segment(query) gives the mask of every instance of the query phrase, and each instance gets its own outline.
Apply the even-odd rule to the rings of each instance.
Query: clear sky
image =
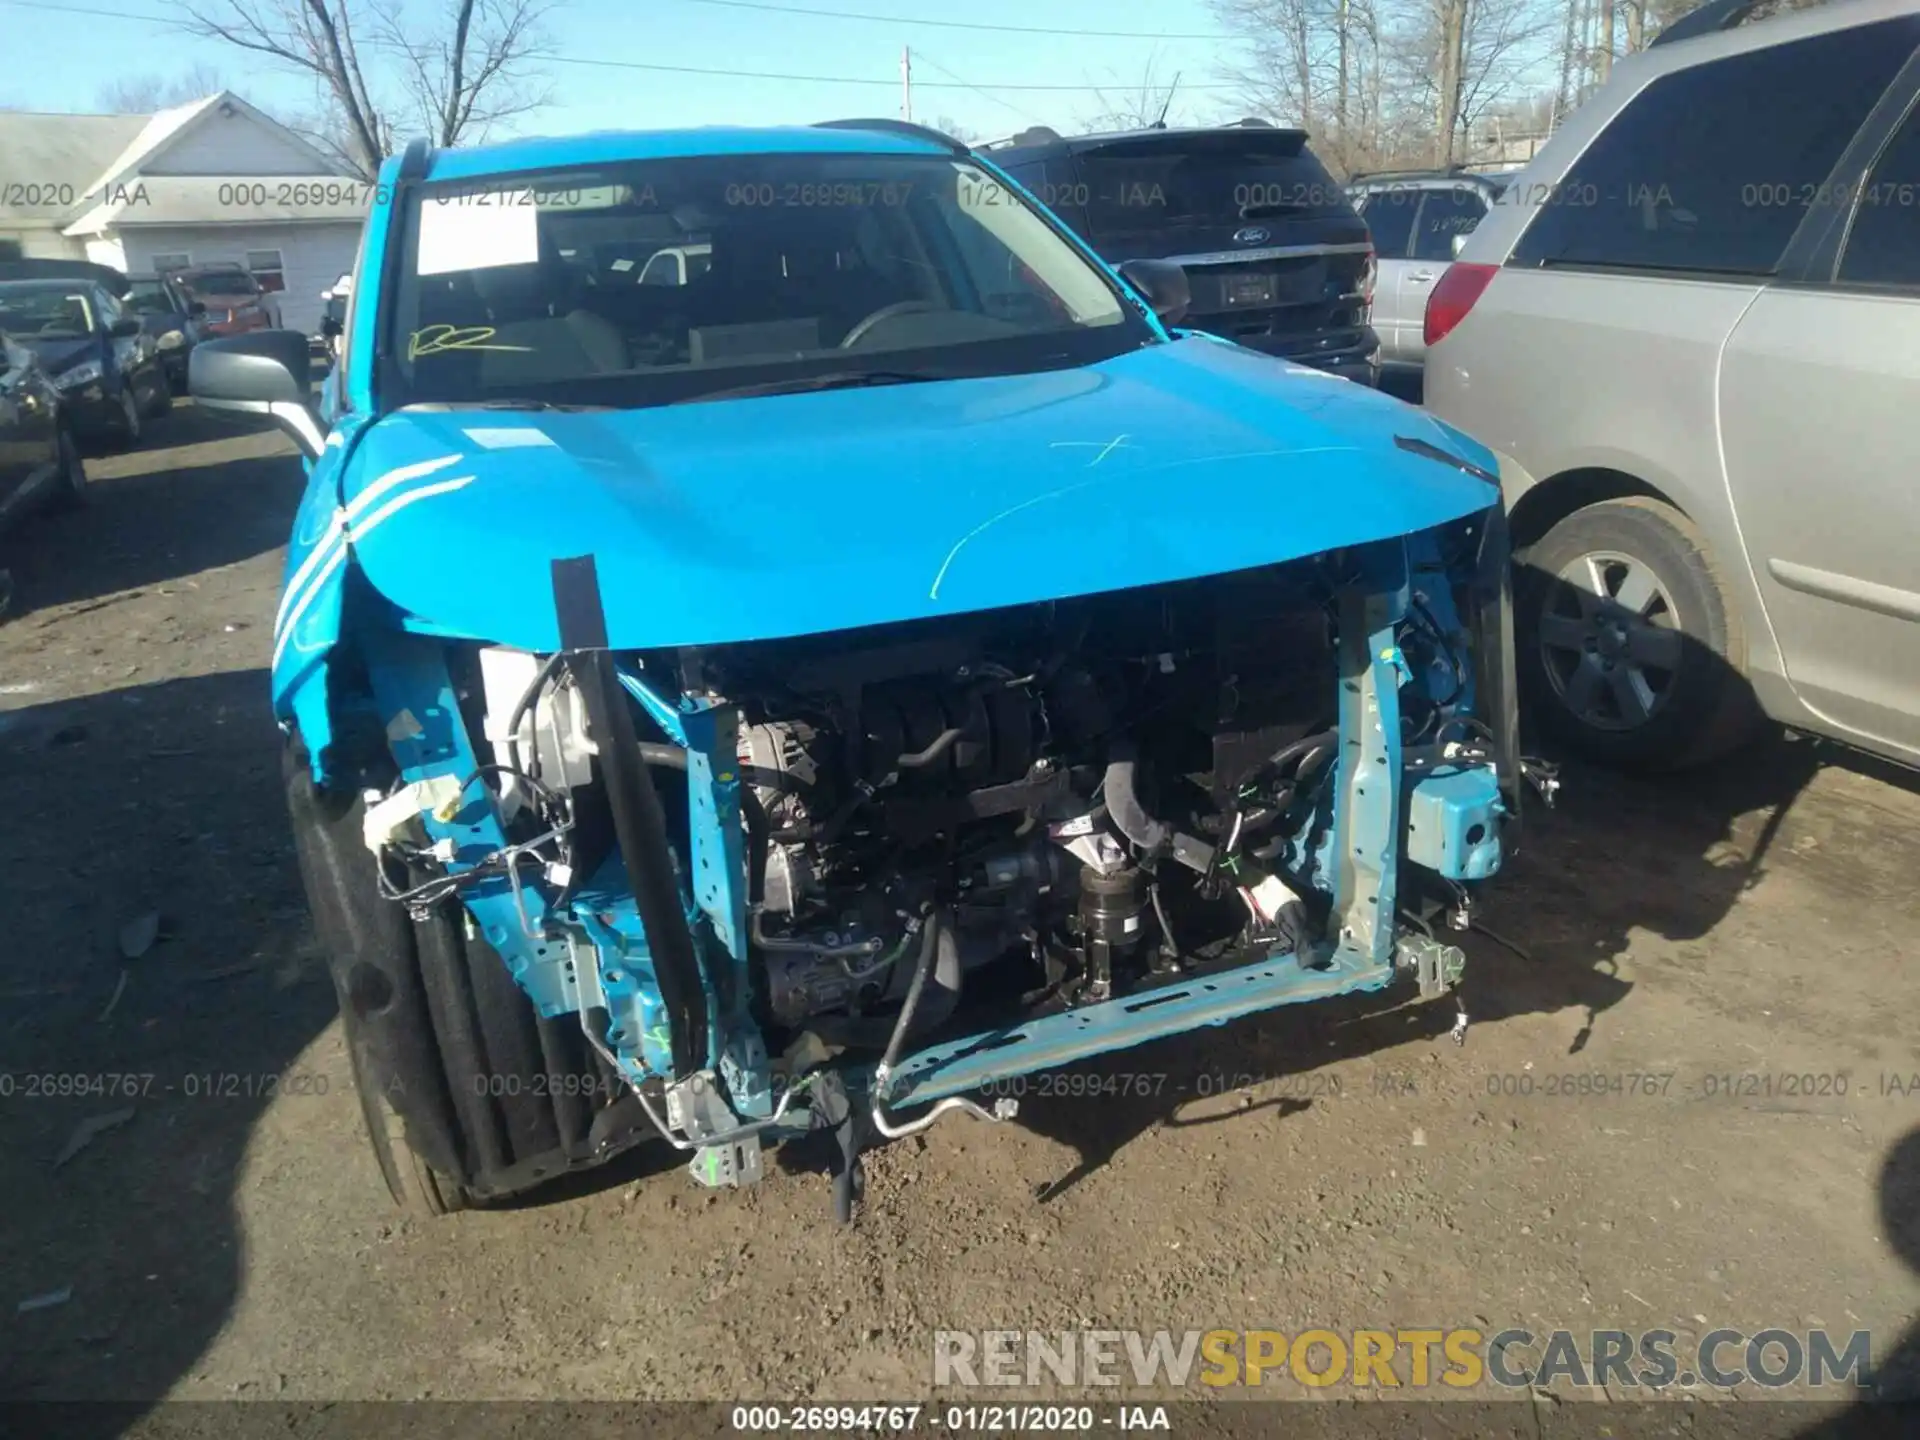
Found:
[[[974,0],[964,7],[921,0],[763,0],[763,8],[737,8],[707,0],[560,0],[547,25],[555,52],[569,61],[547,65],[555,103],[513,127],[518,134],[714,123],[803,123],[839,116],[899,115],[901,47],[913,52],[913,117],[926,123],[943,116],[991,138],[1040,122],[1066,129],[1101,112],[1100,86],[1115,100],[1137,93],[1149,67],[1162,84],[1181,74],[1170,120],[1203,123],[1240,115],[1222,66],[1233,66],[1245,47],[1229,39],[1120,38],[1115,30],[1154,36],[1220,36],[1221,28],[1203,0],[1164,0],[1152,6],[1122,7],[1096,0]],[[125,76],[176,77],[200,63],[218,70],[232,89],[273,109],[312,109],[312,88],[241,51],[182,33],[173,0],[0,0],[0,105],[43,111],[91,111],[101,83]],[[605,62],[833,79],[767,79],[628,68]],[[1102,33],[1098,36],[1016,33],[1019,26]],[[797,13],[805,9],[875,15],[879,21]],[[411,0],[410,11],[423,16],[441,8],[436,0]],[[948,28],[956,22],[1014,27],[1006,31]]]

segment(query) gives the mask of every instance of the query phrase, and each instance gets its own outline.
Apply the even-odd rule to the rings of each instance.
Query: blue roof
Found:
[[[603,131],[553,137],[523,138],[481,146],[435,151],[429,170],[430,180],[455,180],[572,165],[690,156],[784,153],[932,155],[952,153],[935,142],[899,133],[804,126],[760,127],[716,126],[658,131]]]

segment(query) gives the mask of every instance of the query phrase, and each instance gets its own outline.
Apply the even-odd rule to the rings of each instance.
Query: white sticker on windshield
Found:
[[[470,440],[483,448],[496,449],[542,447],[552,447],[556,443],[542,430],[529,426],[525,427],[469,428],[463,432]]]
[[[536,263],[539,257],[538,214],[531,191],[491,191],[425,200],[421,203],[417,271],[422,276],[467,270]]]

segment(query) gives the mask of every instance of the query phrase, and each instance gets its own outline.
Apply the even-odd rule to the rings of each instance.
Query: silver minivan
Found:
[[[1470,234],[1500,198],[1507,177],[1457,169],[1446,171],[1379,172],[1354,176],[1348,190],[1369,229],[1378,260],[1372,320],[1380,341],[1381,369],[1404,374],[1418,373],[1425,360],[1423,325],[1427,300]]]
[[[1516,555],[1516,624],[1522,683],[1535,722],[1586,752],[1624,763],[1670,768],[1735,747],[1762,715],[1911,764],[1920,764],[1920,8],[1911,0],[1858,0],[1741,23],[1746,5],[1709,6],[1721,28],[1655,45],[1617,65],[1610,82],[1559,131],[1473,232],[1425,308],[1425,395],[1432,412],[1500,451]]]

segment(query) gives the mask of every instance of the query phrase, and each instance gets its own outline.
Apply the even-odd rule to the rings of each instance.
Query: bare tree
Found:
[[[550,97],[531,72],[545,52],[538,25],[548,8],[543,0],[443,0],[437,24],[425,28],[409,24],[392,0],[186,0],[187,30],[266,57],[313,80],[328,122],[325,135],[351,169],[371,179],[403,129],[418,124],[437,145],[449,146],[484,135],[491,124],[539,107]],[[384,73],[362,56],[388,57],[397,76],[383,86]],[[407,99],[397,105],[390,97],[394,87]]]
[[[1541,75],[1564,69],[1563,90],[1573,89],[1575,8],[1593,0],[1210,0],[1222,26],[1248,37],[1232,74],[1247,108],[1311,131],[1316,151],[1339,172],[1398,165],[1445,164],[1469,155],[1483,119],[1532,92]],[[1566,108],[1549,102],[1549,114]]]
[[[190,103],[229,88],[218,70],[206,64],[197,64],[186,72],[170,77],[152,73],[129,76],[103,84],[96,93],[95,106],[102,113],[141,115]]]
[[[932,128],[965,144],[976,144],[983,138],[982,133],[953,119],[942,113],[932,123]]]
[[[1179,77],[1164,83],[1158,78],[1159,61],[1156,55],[1149,58],[1136,85],[1129,87],[1115,86],[1112,90],[1096,87],[1094,91],[1098,112],[1083,119],[1082,123],[1089,131],[1143,129],[1154,126],[1167,114],[1176,91]]]

